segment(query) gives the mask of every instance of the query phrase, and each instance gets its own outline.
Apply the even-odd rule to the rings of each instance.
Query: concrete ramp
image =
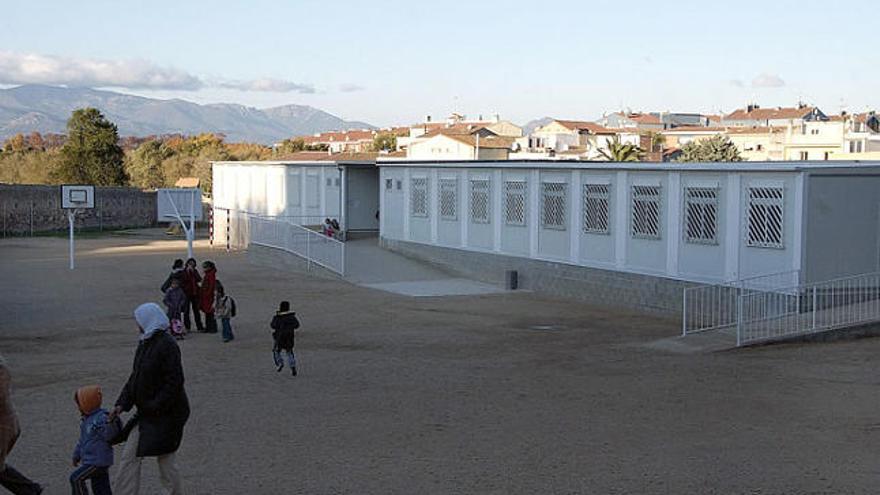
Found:
[[[345,280],[364,287],[415,297],[479,295],[505,292],[502,288],[452,275],[422,262],[417,261],[379,247],[377,237],[346,241],[346,271]]]

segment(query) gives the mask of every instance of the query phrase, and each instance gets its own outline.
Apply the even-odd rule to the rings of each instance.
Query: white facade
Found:
[[[513,161],[473,163],[380,163],[380,235],[387,239],[472,251],[496,253],[575,265],[699,282],[721,282],[799,269],[804,280],[880,270],[880,163],[854,164],[763,163],[650,165]],[[860,199],[853,207],[845,189],[858,184]],[[840,250],[837,245],[859,246]]]
[[[284,217],[301,224],[322,224],[324,218],[338,219],[343,230],[375,230],[379,227],[375,215],[378,208],[378,174],[373,164],[349,164],[333,162],[282,162],[263,161],[259,162],[213,162],[213,194],[214,208],[227,209],[250,214]]]

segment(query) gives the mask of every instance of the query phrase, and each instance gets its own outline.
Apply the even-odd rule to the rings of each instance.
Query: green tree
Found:
[[[391,133],[379,133],[374,136],[372,146],[373,151],[394,151],[397,147],[397,136]]]
[[[95,108],[76,109],[67,123],[67,141],[61,150],[61,160],[53,175],[55,179],[61,182],[73,182],[91,184],[102,186],[119,186],[127,184],[128,180],[124,165],[124,152],[118,144],[118,134],[116,125],[109,121]]]
[[[306,146],[305,142],[303,138],[285,139],[276,149],[276,153],[281,155],[285,154],[289,154],[299,152],[305,150]]]
[[[742,161],[739,151],[727,136],[717,135],[709,138],[688,143],[682,147],[682,153],[677,161],[682,162],[737,162]]]
[[[642,149],[637,145],[626,143],[621,143],[619,136],[614,136],[614,139],[606,139],[606,144],[605,148],[599,148],[599,153],[605,160],[613,162],[635,162],[639,161],[642,155]]]
[[[133,185],[144,188],[154,189],[163,187],[168,184],[164,173],[163,162],[173,154],[160,140],[150,140],[141,144],[126,157],[126,169]]]

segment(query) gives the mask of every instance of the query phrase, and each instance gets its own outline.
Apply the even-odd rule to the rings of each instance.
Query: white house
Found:
[[[589,294],[593,299],[667,311],[679,311],[683,284],[695,282],[716,283],[792,271],[797,282],[814,281],[880,270],[880,162],[792,162],[680,164],[507,161],[503,162],[403,162],[380,163],[380,241],[388,248],[491,281],[501,281],[506,270],[518,270],[524,287],[576,295]]]
[[[378,231],[378,220],[379,180],[375,160],[345,160],[328,155],[325,161],[267,161],[213,162],[213,203],[215,217],[222,223],[227,213],[234,215],[254,215],[282,218],[301,225],[321,225],[325,218],[336,219],[345,233]],[[226,229],[224,224],[218,224],[218,228]],[[239,233],[233,231],[232,236],[238,237]]]

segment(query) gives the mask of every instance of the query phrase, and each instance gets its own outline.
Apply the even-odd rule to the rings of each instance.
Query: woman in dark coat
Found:
[[[200,304],[199,295],[200,285],[202,278],[197,269],[197,263],[195,259],[191,258],[186,261],[183,273],[183,288],[188,302],[184,316],[184,325],[187,330],[191,330],[190,317],[190,310],[192,311],[198,333],[204,331],[204,328],[199,310]]]
[[[181,479],[175,463],[175,454],[181,443],[184,427],[190,412],[188,401],[184,387],[184,379],[179,348],[175,340],[167,331],[169,322],[164,312],[154,302],[140,305],[134,312],[142,336],[135,355],[133,369],[110,415],[110,419],[135,407],[137,411],[132,421],[137,422],[128,437],[120,462],[113,489],[113,493],[137,495],[140,482],[140,465],[143,457],[156,457],[162,484],[170,494],[182,494]]]
[[[216,267],[214,263],[206,260],[203,264],[203,271],[204,275],[200,291],[200,310],[204,313],[205,321],[205,333],[217,333],[217,326],[214,311],[214,304],[216,296]]]

